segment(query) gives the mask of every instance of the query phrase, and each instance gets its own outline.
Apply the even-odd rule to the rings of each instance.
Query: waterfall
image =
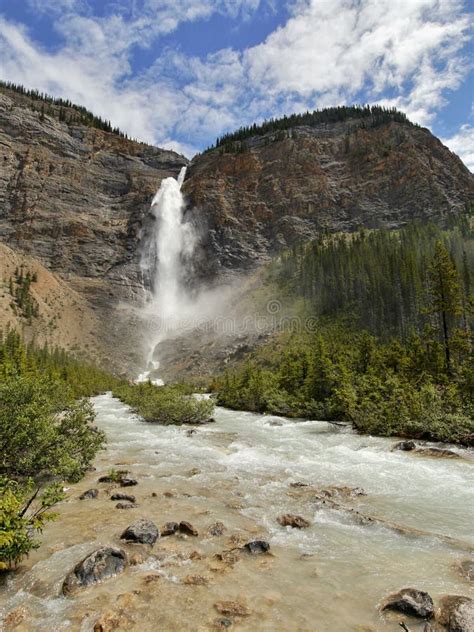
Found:
[[[187,167],[183,167],[177,179],[170,177],[163,180],[151,204],[150,215],[154,219],[152,228],[144,240],[142,251],[141,264],[142,277],[149,288],[149,297],[145,310],[145,315],[151,326],[148,340],[149,348],[146,370],[138,377],[138,381],[147,381],[152,372],[158,370],[159,362],[154,358],[155,348],[166,336],[176,328],[178,322],[186,317],[188,298],[184,285],[186,272],[186,264],[190,259],[194,248],[195,238],[192,226],[183,220],[184,200],[181,190]],[[162,380],[154,380],[155,383],[162,383]]]

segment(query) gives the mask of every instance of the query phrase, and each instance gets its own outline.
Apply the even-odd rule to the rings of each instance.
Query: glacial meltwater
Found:
[[[199,428],[158,426],[143,422],[109,394],[94,398],[98,426],[108,434],[108,448],[96,458],[96,470],[68,490],[68,499],[59,506],[60,520],[49,524],[43,532],[41,547],[22,563],[20,570],[4,579],[0,592],[0,616],[4,630],[49,632],[103,630],[128,630],[144,632],[201,632],[229,628],[249,632],[362,632],[399,630],[399,615],[380,616],[378,606],[385,596],[406,586],[428,591],[435,601],[443,594],[472,595],[469,583],[458,574],[458,562],[470,555],[474,546],[474,464],[471,451],[457,450],[462,458],[431,458],[410,452],[390,451],[396,440],[356,435],[349,428],[316,421],[300,421],[217,408],[216,422]],[[60,593],[64,577],[84,556],[105,544],[125,548],[131,562],[123,573],[66,597]],[[119,538],[126,526],[140,517],[152,519],[159,527],[170,521],[190,521],[200,535],[173,535],[160,538],[153,547],[125,544]],[[96,482],[112,468],[125,469],[139,481],[136,486],[117,490],[117,485]],[[312,524],[304,530],[280,526],[276,518],[288,513],[302,516]],[[116,491],[134,494],[138,507],[119,510],[109,496]],[[254,556],[240,550],[245,543],[257,539],[268,540],[270,552]],[[98,499],[79,500],[80,494],[91,487],[99,489]],[[424,622],[404,617],[411,631],[423,630]]]

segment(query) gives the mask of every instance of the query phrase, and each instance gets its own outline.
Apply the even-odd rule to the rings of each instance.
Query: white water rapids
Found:
[[[98,424],[108,435],[108,449],[96,459],[97,470],[71,489],[69,499],[60,506],[61,519],[45,528],[42,547],[33,553],[18,573],[10,577],[0,594],[0,617],[14,610],[28,614],[19,627],[5,627],[6,632],[90,631],[99,617],[111,611],[120,619],[117,629],[145,632],[211,632],[221,618],[214,604],[227,599],[247,606],[250,615],[235,619],[233,627],[244,632],[366,632],[399,630],[397,616],[382,618],[376,607],[386,595],[409,585],[429,592],[436,601],[442,593],[472,595],[468,582],[459,575],[455,565],[474,548],[474,465],[472,451],[458,450],[462,459],[429,458],[390,449],[396,440],[356,435],[350,429],[316,421],[297,421],[217,408],[216,422],[189,432],[189,427],[165,427],[142,422],[118,401],[106,395],[94,398]],[[140,517],[150,518],[160,526],[170,520],[188,520],[199,530],[199,537],[173,536],[160,539],[151,551],[122,574],[67,598],[60,596],[61,581],[74,564],[100,545],[124,546],[118,536],[128,524]],[[435,537],[400,533],[379,524],[361,524],[348,513],[314,503],[314,490],[333,485],[362,487],[368,493],[345,503],[358,511],[416,529],[455,538],[451,545]],[[97,478],[113,467],[125,467],[138,479],[138,486],[124,490],[137,496],[138,508],[120,511],[109,498],[114,485],[97,485]],[[214,556],[258,537],[270,541],[272,555],[244,556],[233,564],[224,563]],[[304,530],[281,527],[276,520],[280,514],[292,512],[310,520],[311,526]],[[78,501],[79,494],[92,486],[101,489],[97,499]],[[228,529],[222,536],[209,536],[207,528],[218,520]],[[193,585],[185,578],[198,575],[206,578],[208,585]],[[423,630],[424,623],[405,618],[412,632]],[[139,550],[130,545],[127,549],[132,556]],[[298,481],[311,487],[291,487]],[[152,573],[157,581],[147,580]]]

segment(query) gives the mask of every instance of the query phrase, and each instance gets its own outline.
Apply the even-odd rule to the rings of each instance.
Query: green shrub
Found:
[[[35,486],[34,482],[30,479],[22,483],[10,480],[4,477],[0,477],[0,570],[10,569],[14,566],[33,549],[38,548],[39,542],[35,538],[35,534],[41,532],[44,525],[47,521],[55,519],[56,515],[49,510],[64,497],[61,486],[57,484],[49,486],[40,493],[40,488]]]
[[[122,384],[114,389],[113,394],[134,409],[145,421],[158,423],[166,425],[195,424],[207,422],[212,416],[214,407],[213,401],[206,399],[198,399],[193,396],[191,388],[182,385],[166,386],[155,386],[149,382],[140,384]]]
[[[30,477],[38,478],[52,476],[69,480],[78,480],[104,443],[105,435],[92,426],[94,414],[91,404],[86,400],[75,400],[69,388],[61,382],[45,378],[13,376],[5,380],[0,386],[0,474],[15,479]]]

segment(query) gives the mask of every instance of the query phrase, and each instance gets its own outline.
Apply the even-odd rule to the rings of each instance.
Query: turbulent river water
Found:
[[[462,459],[439,459],[391,450],[395,440],[359,436],[347,428],[316,421],[297,421],[223,409],[216,410],[216,422],[190,432],[189,427],[164,427],[144,423],[109,394],[94,398],[98,426],[106,432],[109,446],[96,460],[96,470],[70,489],[68,499],[58,508],[62,519],[48,525],[42,536],[42,546],[0,587],[0,615],[5,630],[34,631],[93,630],[98,619],[108,622],[102,629],[173,632],[202,632],[229,625],[243,631],[300,632],[386,631],[399,629],[397,616],[381,618],[377,606],[387,594],[409,585],[429,592],[435,600],[445,593],[470,595],[470,586],[458,573],[456,565],[474,549],[474,465],[471,452],[461,450]],[[172,536],[160,539],[151,550],[126,545],[133,563],[120,575],[68,597],[61,596],[61,582],[73,565],[100,545],[123,545],[118,538],[125,527],[139,517],[150,518],[160,526],[168,521],[188,520],[200,531],[198,536]],[[138,486],[127,489],[137,497],[138,508],[118,510],[109,496],[115,485],[97,484],[98,477],[112,467],[128,469],[138,480]],[[238,554],[237,548],[258,537],[270,541],[271,553],[257,556]],[[312,523],[304,531],[280,526],[276,517],[286,513],[300,514]],[[215,605],[223,601],[232,601],[247,609],[244,616],[221,615]],[[79,500],[79,494],[93,486],[100,490],[98,499]],[[334,486],[363,488],[367,495],[350,496],[347,490],[334,490]],[[226,526],[224,534],[209,535],[209,525],[218,521]],[[361,514],[380,518],[388,524],[362,519]],[[422,630],[424,625],[410,619],[411,630]],[[323,487],[331,502],[322,504]],[[392,522],[414,530],[398,531]]]

